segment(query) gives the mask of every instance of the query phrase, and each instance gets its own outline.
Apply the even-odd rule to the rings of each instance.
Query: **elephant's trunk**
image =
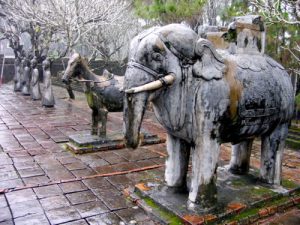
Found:
[[[139,134],[142,121],[144,113],[146,108],[147,102],[149,95],[148,91],[137,93],[125,93],[124,102],[124,111],[123,115],[124,119],[124,130],[125,142],[127,147],[136,148],[139,143]],[[133,88],[153,81],[153,77],[149,76],[146,72],[133,68],[128,67],[126,71],[125,78],[124,88],[125,90]]]
[[[124,116],[125,134],[126,147],[136,148],[139,144],[139,134],[142,121],[146,107],[147,103],[148,96],[149,94],[145,92],[137,94],[126,94],[124,101]]]

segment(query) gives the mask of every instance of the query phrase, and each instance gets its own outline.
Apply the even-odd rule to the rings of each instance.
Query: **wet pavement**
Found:
[[[84,96],[80,93],[76,93],[77,100],[73,101],[68,100],[66,90],[55,86],[56,107],[52,108],[43,108],[40,101],[33,101],[28,97],[13,92],[13,85],[1,85],[0,90],[0,188],[7,193],[0,195],[0,225],[36,225],[51,224],[93,225],[100,224],[137,224],[150,225],[155,224],[147,214],[123,195],[124,189],[137,183],[163,179],[165,151],[165,144],[161,144],[142,147],[134,151],[125,149],[76,155],[66,150],[63,146],[68,139],[68,135],[90,130],[91,115]],[[286,149],[284,157],[283,170],[284,177],[300,183],[300,152]],[[156,121],[152,112],[147,112],[143,127],[149,131],[165,138],[164,130]],[[109,113],[108,120],[108,132],[117,132],[122,130],[122,113]],[[272,221],[260,221],[264,224],[286,224],[279,221],[286,221],[285,217],[294,218],[294,221],[299,221],[299,210],[294,209],[287,213],[275,215]],[[230,158],[230,149],[228,145],[222,147],[221,155],[222,163],[228,163]],[[259,167],[259,151],[253,151],[251,161],[253,167]],[[259,146],[258,141],[255,145],[256,150]]]

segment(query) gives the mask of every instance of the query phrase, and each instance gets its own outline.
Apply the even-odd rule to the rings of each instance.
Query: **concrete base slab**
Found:
[[[125,147],[125,145],[123,133],[119,132],[114,133],[110,133],[105,137],[101,137],[94,135],[89,134],[91,133],[83,133],[71,135],[69,137],[69,141],[66,145],[67,149],[77,154],[82,154],[92,152],[110,150],[120,149]],[[141,145],[148,145],[157,144],[165,142],[165,140],[158,137],[158,136],[144,131],[141,134]]]
[[[258,213],[261,206],[265,207],[277,200],[289,194],[289,190],[285,187],[276,188],[260,182],[257,178],[257,174],[252,173],[244,176],[232,175],[225,167],[218,169],[218,179],[217,183],[218,193],[218,204],[213,208],[209,209],[203,208],[188,201],[188,192],[184,193],[179,193],[165,186],[165,183],[152,183],[150,182],[137,184],[131,192],[131,197],[155,219],[162,224],[170,224],[170,221],[176,220],[178,224],[205,224],[213,222],[222,223],[242,212],[256,208]],[[298,187],[296,183],[294,187]],[[257,213],[257,220],[259,217]]]

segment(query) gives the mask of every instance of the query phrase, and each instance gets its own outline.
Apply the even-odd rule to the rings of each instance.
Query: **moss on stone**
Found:
[[[251,208],[253,209],[246,210],[235,216],[230,219],[229,222],[232,221],[237,221],[244,218],[257,214],[259,210],[259,208]]]
[[[183,225],[182,221],[175,215],[172,213],[168,212],[168,211],[163,209],[159,206],[151,199],[148,197],[144,197],[143,199],[146,204],[153,209],[158,212],[160,216],[163,220],[168,221],[168,224],[173,225]]]
[[[254,187],[250,190],[251,194],[253,194],[258,196],[262,196],[276,194],[273,191],[267,188],[260,186],[258,187]]]
[[[245,180],[240,179],[236,179],[231,181],[232,186],[237,187],[245,186],[247,183]]]

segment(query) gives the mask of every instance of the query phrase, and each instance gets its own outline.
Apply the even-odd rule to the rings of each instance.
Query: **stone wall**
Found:
[[[94,72],[97,74],[101,75],[104,69],[106,69],[110,72],[119,75],[124,75],[125,73],[126,68],[126,64],[121,65],[119,62],[107,62],[107,63],[104,61],[95,61],[91,62],[90,68],[94,69]],[[64,58],[53,62],[51,65],[51,72],[53,76],[57,77],[59,74],[59,72],[63,71],[65,66],[67,66],[68,58]]]
[[[14,58],[5,58],[4,70],[3,71],[2,83],[6,83],[12,80],[13,80],[14,74]],[[0,55],[0,76],[1,74],[3,62],[3,55]]]

